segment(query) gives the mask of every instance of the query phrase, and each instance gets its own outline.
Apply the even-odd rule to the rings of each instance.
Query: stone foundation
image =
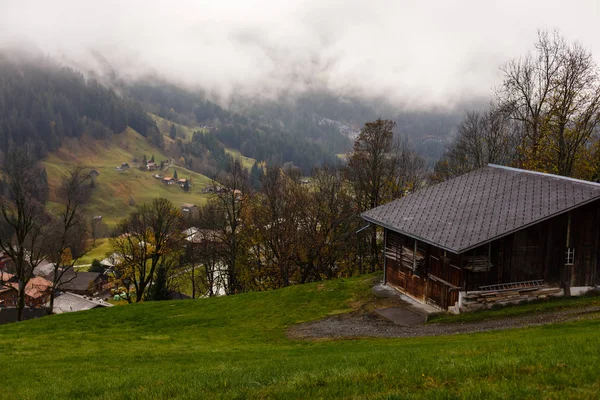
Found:
[[[544,299],[553,296],[562,296],[564,293],[563,289],[552,287],[537,287],[533,288],[514,289],[498,291],[480,291],[460,292],[459,297],[459,307],[461,312],[468,312],[492,307],[496,305],[500,306],[520,303],[524,301],[530,301],[540,299]]]

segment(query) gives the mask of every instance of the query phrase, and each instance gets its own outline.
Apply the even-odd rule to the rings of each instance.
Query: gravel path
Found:
[[[600,316],[600,306],[591,306],[548,312],[531,315],[492,320],[486,320],[478,322],[458,323],[436,323],[413,326],[405,326],[397,325],[388,320],[373,313],[363,314],[353,313],[333,316],[317,321],[304,323],[291,327],[288,331],[288,337],[298,339],[347,338],[374,337],[386,337],[390,338],[432,336],[481,332],[543,325],[547,324],[571,321]]]

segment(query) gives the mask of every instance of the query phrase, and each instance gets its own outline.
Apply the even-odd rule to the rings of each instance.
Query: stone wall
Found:
[[[533,288],[514,289],[498,291],[480,291],[460,292],[459,307],[461,312],[475,311],[481,309],[490,308],[496,305],[503,306],[501,305],[517,304],[521,302],[547,298],[551,296],[562,296],[564,293],[561,288],[549,287],[537,287]]]

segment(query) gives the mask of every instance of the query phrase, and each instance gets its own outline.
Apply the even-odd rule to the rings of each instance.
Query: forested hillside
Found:
[[[81,73],[69,68],[61,67],[46,59],[24,60],[0,53],[0,151],[5,152],[14,146],[30,145],[39,158],[58,149],[65,138],[81,137],[85,132],[96,139],[107,138],[113,134],[122,132],[129,126],[147,138],[158,147],[162,147],[162,138],[154,122],[136,102],[119,97],[116,93],[95,81],[86,81]]]
[[[332,127],[323,127],[316,132],[307,126],[290,129],[288,125],[279,120],[271,118],[266,115],[255,115],[227,110],[204,98],[203,93],[194,93],[160,81],[153,82],[143,81],[128,86],[128,93],[144,104],[147,110],[161,117],[176,123],[189,126],[207,127],[216,138],[227,147],[237,149],[245,155],[270,164],[281,165],[289,161],[299,167],[307,174],[315,165],[340,163],[335,153],[346,151],[350,141],[335,131],[336,140],[344,142],[344,146],[333,147],[326,141],[319,139],[325,136],[325,131],[334,132]]]

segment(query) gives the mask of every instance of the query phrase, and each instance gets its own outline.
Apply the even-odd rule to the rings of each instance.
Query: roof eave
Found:
[[[421,237],[401,230],[383,222],[379,221],[367,216],[364,213],[360,215],[362,218],[371,223],[381,226],[385,228],[393,231],[410,237],[423,242],[453,253],[458,254],[457,250],[447,247]]]
[[[584,206],[600,199],[600,195],[599,195],[592,198],[542,218],[496,236],[468,247],[459,249],[453,249],[418,236],[401,230],[390,225],[367,216],[363,212],[361,215],[362,218],[369,222],[410,237],[419,240],[423,242],[451,252],[455,254],[461,254],[509,235],[537,224],[558,216],[569,212],[577,208]]]

